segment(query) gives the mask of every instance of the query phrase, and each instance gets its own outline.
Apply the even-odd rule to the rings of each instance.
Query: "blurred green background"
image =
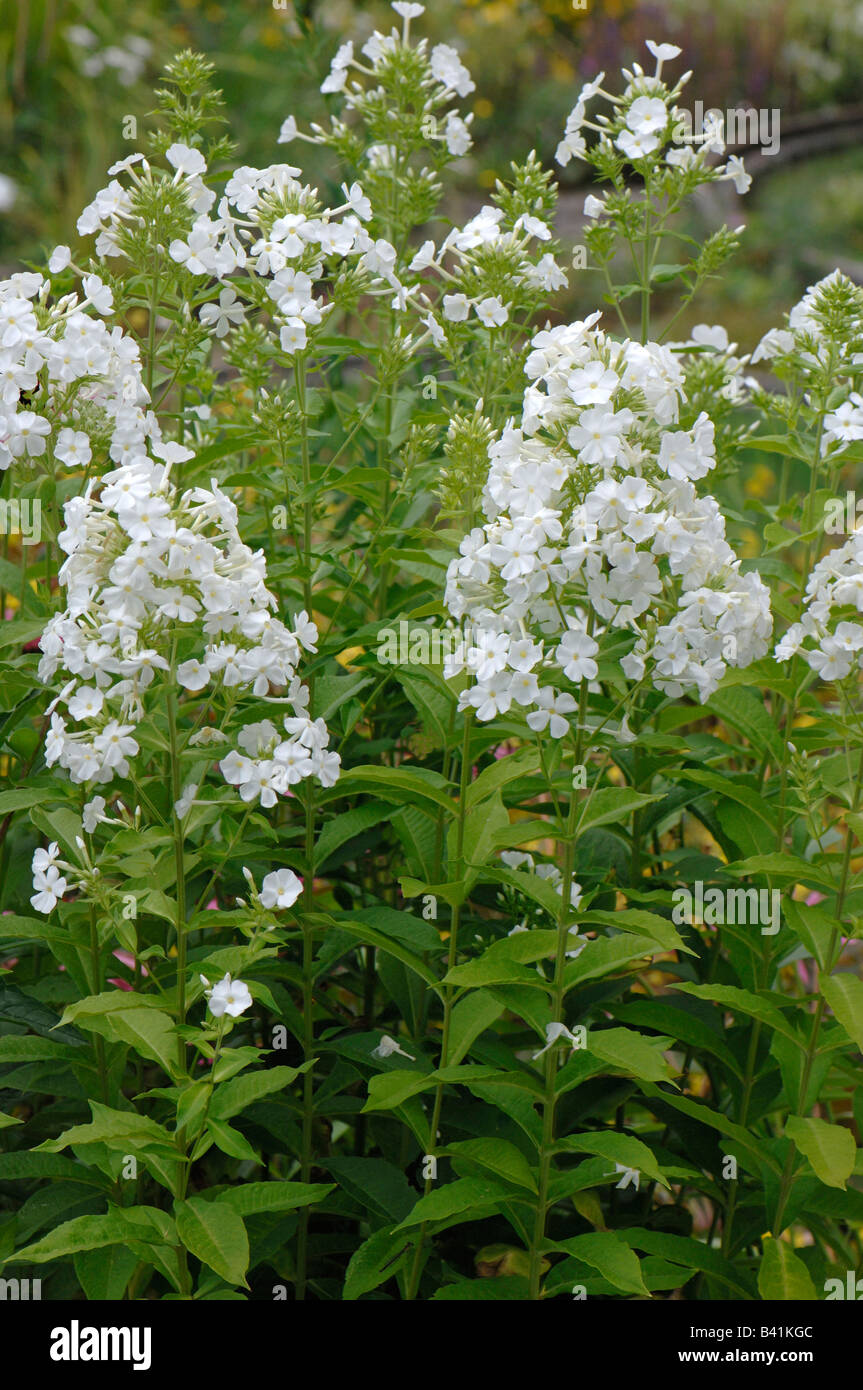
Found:
[[[457,46],[476,80],[475,149],[457,165],[449,210],[454,217],[467,216],[508,163],[534,146],[549,165],[582,80],[646,58],[644,38],[670,40],[685,50],[672,72],[693,68],[688,105],[780,109],[782,137],[777,157],[746,159],[757,179],[748,197],[737,200],[730,187],[695,207],[689,230],[699,237],[723,220],[748,226],[743,251],[721,289],[721,317],[743,348],[749,348],[809,284],[838,263],[853,275],[863,263],[863,167],[860,78],[863,68],[863,4],[856,0],[671,0],[433,0],[416,31]],[[275,142],[283,117],[292,112],[302,124],[335,107],[318,89],[337,44],[348,36],[362,42],[375,27],[388,29],[394,18],[388,4],[330,0],[134,0],[0,0],[0,267],[7,272],[60,242],[74,242],[74,223],[81,208],[106,181],[106,166],[137,146],[127,138],[130,115],[144,129],[162,64],[179,48],[190,46],[205,52],[215,64],[241,160],[255,164],[294,156]],[[559,171],[563,192],[558,230],[565,242],[578,243],[584,192],[581,165]],[[594,306],[592,282],[574,273],[568,308],[578,312]],[[707,288],[687,323],[719,317],[719,291]],[[324,176],[307,144],[301,154],[310,176]]]

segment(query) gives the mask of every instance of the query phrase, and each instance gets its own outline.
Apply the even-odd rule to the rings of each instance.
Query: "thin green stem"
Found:
[[[313,1055],[314,1051],[314,931],[307,918],[313,907],[313,888],[315,819],[316,809],[314,787],[310,779],[307,789],[306,810],[304,908],[300,923],[303,935],[302,974],[303,1016],[303,1046],[304,1062],[308,1068],[303,1075],[301,1156],[301,1181],[307,1184],[310,1180],[313,1159],[314,1095]],[[304,1301],[307,1287],[308,1245],[310,1212],[307,1206],[300,1213],[298,1234],[296,1286],[296,1301]]]
[[[464,840],[467,815],[467,794],[469,789],[471,768],[470,753],[471,711],[465,711],[461,757],[458,816],[456,822],[456,855],[450,878],[457,879],[463,874]],[[457,987],[443,985],[443,1016],[440,1061],[440,1069],[446,1068],[448,1062],[453,1005]],[[423,1223],[420,1228],[406,1291],[406,1299],[411,1302],[416,1296],[422,1269],[427,1225]],[[426,1154],[432,1156],[436,1147],[442,1110],[443,1084],[439,1083],[435,1088]],[[457,965],[458,941],[462,903],[457,901],[452,909],[447,956],[447,974]],[[433,1179],[430,1175],[425,1181],[425,1196],[430,1191]]]

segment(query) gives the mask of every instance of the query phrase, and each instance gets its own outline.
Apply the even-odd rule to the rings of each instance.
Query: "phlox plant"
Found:
[[[863,907],[862,540],[826,531],[824,515],[863,458],[863,291],[838,272],[819,282],[761,342],[741,351],[718,323],[683,329],[691,300],[737,249],[741,227],[692,243],[678,215],[702,184],[751,181],[715,123],[693,133],[681,116],[676,46],[649,42],[649,64],[590,81],[577,97],[555,156],[593,171],[585,237],[596,310],[571,323],[561,307],[572,270],[554,232],[556,180],[534,151],[523,154],[463,226],[446,219],[445,181],[471,148],[473,82],[455,47],[417,37],[423,6],[396,0],[393,29],[338,48],[322,88],[329,116],[308,124],[287,113],[264,169],[239,162],[206,59],[184,52],[168,67],[148,140],[117,164],[77,222],[78,240],[0,284],[0,498],[38,503],[41,544],[4,543],[0,811],[0,1125],[0,1260],[12,1270],[42,1269],[51,1297],[299,1300],[812,1299],[861,1260],[857,1146],[863,993],[853,941]],[[728,501],[728,479],[764,456],[777,462],[777,493],[738,512]],[[302,151],[311,142],[328,169],[323,188],[304,182]],[[758,919],[763,894],[779,896],[777,923]],[[410,641],[385,660],[383,646],[401,625]]]

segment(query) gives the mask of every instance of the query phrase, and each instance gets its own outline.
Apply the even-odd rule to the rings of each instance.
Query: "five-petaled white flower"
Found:
[[[211,989],[207,990],[209,1012],[217,1018],[227,1014],[232,1017],[237,1017],[252,1005],[253,1001],[251,994],[246,984],[239,980],[233,980],[229,973]]]

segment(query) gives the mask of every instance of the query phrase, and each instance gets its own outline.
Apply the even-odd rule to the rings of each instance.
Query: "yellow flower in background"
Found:
[[[769,496],[775,485],[775,475],[774,470],[764,463],[759,463],[753,469],[745,484],[745,491],[748,496],[759,498]]]

